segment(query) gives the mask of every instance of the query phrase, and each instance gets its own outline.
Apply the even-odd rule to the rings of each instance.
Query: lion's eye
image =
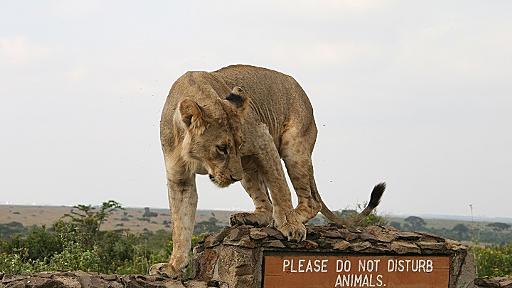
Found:
[[[219,152],[226,155],[228,154],[228,149],[227,145],[223,144],[225,145],[217,145],[216,147]]]

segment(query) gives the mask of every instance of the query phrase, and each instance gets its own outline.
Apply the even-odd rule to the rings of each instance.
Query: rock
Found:
[[[305,247],[303,248],[310,249],[314,249],[318,248],[319,245],[315,242],[311,240],[305,240],[300,243]]]
[[[52,287],[59,288],[68,287],[65,284],[57,280],[51,278],[31,277],[24,281],[25,287]]]
[[[82,286],[78,280],[77,278],[66,276],[61,276],[57,275],[53,277],[56,280],[62,283],[64,288],[65,287],[79,288],[83,287]]]
[[[218,260],[218,251],[213,249],[208,249],[199,255],[195,254],[192,263],[193,271],[193,275],[196,275],[195,279],[200,280],[207,280],[212,279],[214,273],[215,265]]]
[[[275,238],[279,240],[284,240],[285,238],[279,231],[273,228],[269,227],[265,227],[261,229],[263,231],[269,235],[271,237]]]
[[[232,242],[240,240],[246,233],[248,229],[245,229],[241,227],[243,226],[239,226],[232,229],[231,229],[229,233],[224,239],[224,241],[232,241]]]
[[[384,233],[386,232],[382,227],[376,226],[369,226],[363,230],[360,236],[362,240],[372,240],[376,241],[389,243],[397,238],[396,235],[389,233]]]
[[[416,233],[421,235],[421,241],[426,242],[445,242],[446,240],[446,239],[436,235],[427,232],[421,231],[423,232],[416,232]]]
[[[30,287],[37,288],[76,288],[87,287],[91,288],[108,287],[116,288],[129,287],[167,288],[204,287],[208,287],[206,282],[197,281],[193,281],[193,286],[184,286],[180,281],[158,276],[136,275],[109,275],[77,271],[75,272],[49,272],[41,273],[20,277],[7,277],[10,279],[3,279],[0,283],[0,287],[21,287],[26,288]]]
[[[403,239],[401,240],[415,241],[420,239],[421,237],[421,235],[417,233],[413,232],[405,231],[399,231],[397,234],[398,238]]]
[[[447,239],[446,241],[446,245],[448,249],[455,251],[466,250],[466,246],[459,242],[453,240]]]
[[[392,252],[391,249],[391,244],[389,243],[384,242],[381,242],[373,244],[371,248],[375,250],[375,253],[383,254],[384,253],[388,253]]]
[[[386,230],[387,233],[394,232],[396,232],[401,231],[396,228],[392,226],[388,225],[385,226],[380,226],[385,230]]]
[[[267,240],[269,241],[265,241],[263,244],[264,247],[279,248],[285,248],[286,246],[279,240]]]
[[[342,236],[342,234],[336,229],[337,230],[331,229],[327,230],[325,230],[320,232],[319,234],[324,237],[331,238],[341,238]]]
[[[426,251],[424,250],[435,251],[435,252],[444,251],[446,248],[446,244],[443,242],[426,242],[420,241],[422,242],[416,242],[417,245],[421,248],[424,253]]]
[[[333,246],[333,249],[336,250],[346,250],[350,245],[351,244],[347,241],[343,240],[338,240],[340,241],[335,242]]]
[[[398,254],[417,254],[421,252],[420,248],[415,244],[410,242],[402,241],[393,241],[391,244],[391,250],[397,253]]]
[[[346,229],[342,229],[337,231],[341,234],[341,238],[347,241],[351,241],[356,239],[360,236],[356,234],[358,233],[353,233]]]
[[[495,287],[512,288],[512,278],[510,275],[509,277],[505,277],[485,278],[481,278],[475,279],[474,284],[478,286],[479,287]]]
[[[267,237],[268,236],[269,236],[263,229],[259,228],[253,228],[251,229],[250,230],[250,238],[254,239],[255,240],[259,240]]]
[[[12,275],[10,276],[4,275],[4,278],[3,276],[1,284],[6,284],[11,282],[20,281],[25,279],[29,277],[29,276],[16,275]]]
[[[370,242],[366,241],[361,242],[351,243],[350,247],[352,250],[357,252],[362,251],[372,246]]]
[[[240,240],[237,245],[241,247],[250,248],[254,248],[256,247],[256,243],[252,240],[251,240],[249,235],[244,235]]]
[[[230,227],[224,229],[218,233],[210,234],[205,238],[203,244],[205,248],[209,248],[214,247],[221,244],[222,242],[231,231]]]
[[[199,288],[216,287],[220,287],[218,286],[208,286],[208,282],[201,281],[197,281],[193,280],[186,283],[188,284],[184,287],[191,288]]]

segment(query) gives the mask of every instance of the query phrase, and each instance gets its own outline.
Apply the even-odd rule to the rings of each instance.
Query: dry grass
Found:
[[[11,205],[0,205],[0,223],[19,222],[25,226],[38,225],[45,225],[49,226],[54,222],[71,211],[72,207],[66,206],[33,206]],[[144,208],[125,208],[124,210],[116,211],[103,226],[104,230],[123,229],[128,229],[133,232],[142,232],[145,228],[151,231],[156,231],[161,229],[170,230],[170,226],[164,224],[164,220],[170,222],[170,215],[168,209],[159,209],[151,208],[150,211],[157,213],[156,217],[143,218]],[[196,217],[196,222],[205,221],[214,216],[222,225],[228,225],[229,221],[229,215],[235,212],[230,211],[198,210]]]

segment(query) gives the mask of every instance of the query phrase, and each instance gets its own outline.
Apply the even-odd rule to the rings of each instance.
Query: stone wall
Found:
[[[75,272],[46,272],[23,276],[4,276],[0,274],[0,287],[11,288],[83,288],[122,288],[124,287],[137,288],[199,288],[216,287],[227,288],[226,285],[222,286],[221,283],[214,281],[195,281],[193,280],[183,283],[179,281],[158,276],[138,275],[109,275],[94,273],[88,273],[77,271]]]
[[[226,283],[232,288],[238,287],[249,288],[261,287],[262,279],[263,255],[267,252],[307,252],[332,253],[360,255],[445,255],[450,256],[451,273],[449,283],[449,288],[468,287],[474,287],[475,272],[473,257],[468,252],[467,247],[457,242],[426,233],[418,232],[406,232],[397,230],[391,227],[371,226],[360,229],[341,229],[333,226],[321,227],[308,227],[307,240],[299,243],[285,241],[283,235],[273,228],[256,228],[249,226],[228,227],[220,233],[210,235],[194,249],[193,269],[195,279],[206,281],[214,280]]]

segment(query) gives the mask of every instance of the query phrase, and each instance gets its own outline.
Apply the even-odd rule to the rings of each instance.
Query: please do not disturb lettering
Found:
[[[275,255],[265,256],[264,277],[264,287],[387,287],[406,287],[413,283],[420,287],[448,287],[449,273],[449,257],[445,256],[352,256],[334,256],[312,255],[296,256]],[[298,286],[293,286],[295,282]]]

